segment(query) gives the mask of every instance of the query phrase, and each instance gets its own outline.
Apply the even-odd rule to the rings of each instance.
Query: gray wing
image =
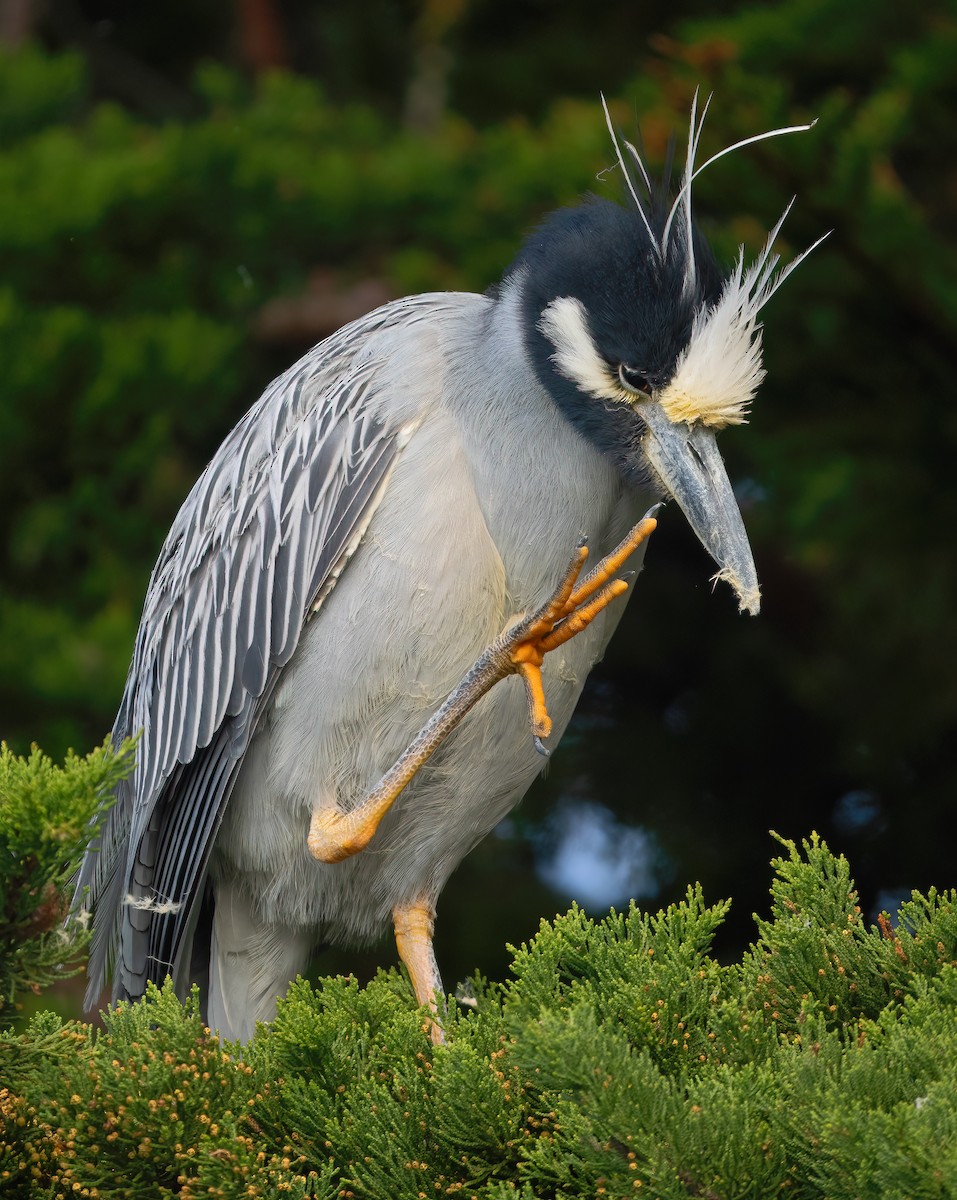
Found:
[[[345,568],[385,488],[391,467],[409,431],[391,427],[371,401],[382,364],[362,353],[370,336],[383,327],[414,324],[435,313],[436,298],[420,297],[386,306],[323,343],[277,380],[231,433],[190,494],[173,525],[151,577],[126,687],[113,733],[114,743],[141,731],[135,773],[121,787],[102,832],[87,852],[78,878],[77,903],[92,913],[93,933],[87,1003],[94,1003],[112,969],[115,997],[141,995],[148,981],[179,975],[185,937],[200,900],[212,843],[245,751],[280,674],[296,647],[303,626]]]

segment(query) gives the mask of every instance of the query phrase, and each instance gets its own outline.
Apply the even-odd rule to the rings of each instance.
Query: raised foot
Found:
[[[381,814],[370,814],[360,809],[345,813],[328,805],[314,808],[311,820],[307,843],[310,852],[318,861],[326,863],[337,863],[363,850],[376,831]]]
[[[511,674],[520,673],[525,685],[533,737],[538,750],[547,755],[542,739],[549,736],[552,726],[545,702],[541,671],[545,655],[582,631],[613,599],[628,588],[626,580],[613,578],[628,558],[656,527],[657,521],[650,514],[637,524],[616,548],[580,579],[589,552],[584,544],[579,546],[556,590],[540,608],[508,629],[485,650],[442,706],[434,714],[374,789],[352,809],[344,812],[324,799],[313,810],[307,845],[313,857],[324,863],[337,863],[363,850],[399,794],[468,712],[497,683]]]
[[[588,555],[587,545],[583,542],[578,548],[555,592],[538,610],[504,634],[511,670],[520,674],[525,685],[531,728],[536,747],[544,754],[549,753],[541,741],[551,734],[552,722],[547,711],[541,672],[545,655],[583,631],[613,599],[628,589],[627,580],[613,578],[630,555],[647,539],[657,526],[655,518],[648,515],[634,527],[618,546],[601,560],[583,579],[578,580]]]

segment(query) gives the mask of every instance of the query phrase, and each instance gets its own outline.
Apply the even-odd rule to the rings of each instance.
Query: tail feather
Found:
[[[93,840],[87,849],[77,877],[73,906],[74,913],[83,923],[92,920],[93,935],[91,945],[85,1006],[88,1010],[93,1008],[105,986],[115,960],[118,937],[118,923],[115,915],[119,912],[123,893],[125,856],[132,820],[132,794],[129,780],[124,780],[119,785],[115,801],[100,832]]]

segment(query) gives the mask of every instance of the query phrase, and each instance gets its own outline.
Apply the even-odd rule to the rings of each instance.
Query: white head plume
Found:
[[[793,199],[771,232],[764,247],[754,262],[745,268],[743,247],[717,301],[696,311],[689,341],[679,357],[674,375],[658,399],[671,421],[704,424],[716,428],[745,421],[748,408],[764,375],[759,312],[795,268],[822,242],[822,237],[780,271],[773,244],[793,204]],[[738,149],[768,139],[811,129],[816,122],[778,128],[742,139],[714,154],[699,166],[695,166],[704,123],[712,98],[710,94],[699,110],[697,89],[692,101],[685,165],[680,185],[658,235],[654,234],[650,210],[640,197],[625,161],[603,96],[602,103],[617,159],[650,241],[651,252],[661,263],[683,254],[683,295],[692,298],[699,283],[694,251],[692,185],[710,165]],[[624,142],[636,163],[648,199],[653,202],[653,191],[646,166],[634,145]]]
[[[715,428],[744,422],[755,392],[763,379],[761,326],[758,322],[758,313],[798,265],[824,240],[824,236],[778,271],[779,255],[773,253],[773,244],[793,204],[793,199],[770,233],[760,255],[745,269],[743,245],[739,249],[738,259],[715,305],[700,308],[695,316],[689,341],[680,355],[672,379],[657,399],[671,422],[699,423]]]

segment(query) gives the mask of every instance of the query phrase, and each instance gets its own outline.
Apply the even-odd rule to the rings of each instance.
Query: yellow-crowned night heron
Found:
[[[436,899],[453,868],[521,798],[540,769],[545,736],[557,743],[620,615],[618,567],[655,524],[638,516],[658,499],[674,497],[747,610],[757,611],[760,591],[746,534],[715,441],[715,430],[742,421],[762,376],[759,311],[799,259],[780,272],[772,246],[780,221],[753,263],[722,274],[692,222],[691,196],[701,121],[693,108],[687,162],[676,199],[669,204],[631,145],[629,165],[608,125],[631,195],[627,208],[593,199],[552,216],[530,236],[494,294],[426,294],[388,304],[326,339],[271,385],[224,442],[180,509],[151,578],[114,740],[142,731],[137,763],[81,869],[78,895],[94,914],[89,998],[112,972],[114,997],[135,997],[170,973],[180,990],[197,977],[207,997],[208,1023],[226,1035],[247,1039],[320,942],[362,942],[392,923],[420,1003],[432,1002],[441,985],[430,944]],[[584,534],[598,559],[622,543],[589,584],[578,579]],[[514,672],[525,682],[492,686]]]

